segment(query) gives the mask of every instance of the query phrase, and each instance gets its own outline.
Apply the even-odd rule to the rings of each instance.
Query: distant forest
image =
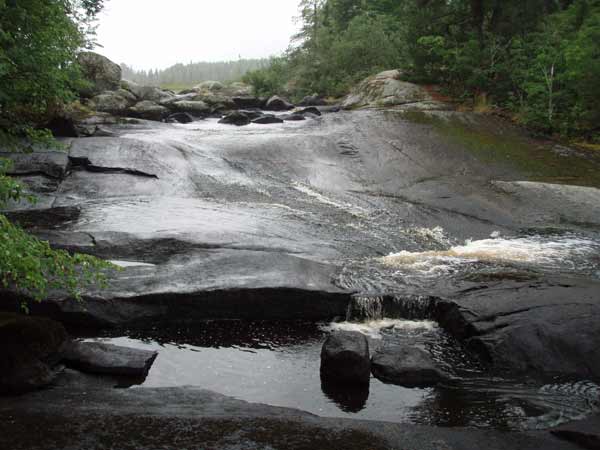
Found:
[[[269,59],[240,59],[235,61],[219,62],[200,62],[185,64],[180,63],[165,69],[159,70],[136,70],[130,67],[125,64],[121,64],[123,78],[142,84],[149,85],[193,85],[207,80],[225,82],[238,80],[249,71],[265,68],[269,65]]]

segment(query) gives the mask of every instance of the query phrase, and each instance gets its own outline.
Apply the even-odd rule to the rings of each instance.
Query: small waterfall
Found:
[[[354,295],[348,306],[346,317],[347,321],[379,320],[385,318],[416,320],[425,320],[435,318],[435,307],[439,299],[435,297],[419,295]]]

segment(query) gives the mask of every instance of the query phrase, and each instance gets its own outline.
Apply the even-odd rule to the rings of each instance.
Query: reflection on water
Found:
[[[100,339],[119,345],[156,350],[159,355],[147,378],[140,387],[196,386],[248,401],[295,408],[330,417],[348,417],[408,423],[460,426],[492,427],[508,429],[529,428],[543,428],[597,411],[598,386],[589,382],[557,382],[549,385],[521,380],[503,380],[488,377],[451,338],[432,322],[383,319],[362,323],[315,324],[303,322],[244,322],[240,321],[212,322],[191,326],[181,325],[173,329],[163,327],[137,334],[124,331],[120,337],[108,336]],[[372,377],[370,387],[355,389],[323,383],[320,376],[320,351],[327,332],[335,329],[351,329],[365,333],[370,341],[370,347],[374,352],[383,345],[406,344],[420,347],[429,352],[439,366],[453,375],[454,379],[450,384],[425,389],[409,388],[386,384]]]

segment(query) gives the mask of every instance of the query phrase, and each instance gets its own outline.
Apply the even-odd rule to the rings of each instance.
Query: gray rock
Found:
[[[61,369],[58,365],[61,349],[67,338],[67,334],[63,326],[57,322],[48,319],[31,317],[19,314],[0,313],[0,341],[2,345],[0,352],[0,394],[14,394],[34,390],[50,384]]]
[[[317,108],[313,106],[309,107],[303,108],[302,109],[294,111],[294,114],[298,114],[302,115],[307,114],[311,114],[316,116],[320,116],[322,115],[321,111]]]
[[[134,106],[129,109],[131,115],[135,117],[148,120],[159,121],[163,120],[164,118],[168,116],[169,112],[168,108],[159,105],[151,101],[141,101]]]
[[[209,80],[201,83],[195,86],[194,86],[193,90],[202,91],[200,90],[216,91],[220,91],[224,89],[225,87],[222,82]]]
[[[282,98],[278,96],[273,96],[267,100],[265,107],[266,110],[275,111],[283,111],[293,109],[294,105]]]
[[[211,108],[204,101],[198,101],[181,100],[173,102],[171,105],[170,103],[170,108],[178,112],[183,112],[191,114],[195,116],[206,116],[211,112]]]
[[[83,77],[87,81],[89,85],[82,89],[80,94],[85,97],[91,97],[95,95],[100,94],[105,91],[113,91],[119,89],[121,80],[121,69],[119,65],[111,61],[107,58],[94,52],[85,51],[80,53],[77,57],[77,61],[81,68]]]
[[[226,124],[230,124],[238,126],[242,126],[247,125],[251,122],[248,116],[240,112],[232,112],[220,120],[219,119],[219,123]]]
[[[368,384],[370,379],[371,364],[369,358],[369,347],[367,339],[363,334],[356,332],[333,332],[327,339],[322,347],[321,356],[321,367],[320,369],[322,378],[329,381],[334,381],[344,384]]]
[[[25,153],[5,152],[0,152],[0,158],[8,159],[12,161],[13,167],[9,170],[8,175],[19,176],[37,174],[42,174],[48,177],[60,179],[64,178],[67,172],[69,164],[68,153],[57,151],[44,151],[40,152]]]
[[[102,374],[134,376],[146,376],[158,354],[157,352],[130,348],[95,342],[85,342],[73,341],[64,348],[63,358],[67,366],[86,372]]]
[[[167,122],[172,123],[180,123],[184,124],[186,123],[190,123],[194,121],[194,117],[188,113],[186,112],[181,112],[170,115],[166,120]]]
[[[327,102],[317,94],[312,94],[314,95],[306,96],[300,101],[299,106],[323,106],[327,105]]]
[[[103,112],[119,116],[123,116],[128,114],[129,107],[135,102],[135,97],[129,94],[133,99],[133,103],[130,98],[126,98],[121,95],[119,91],[109,91],[91,98],[96,111]]]
[[[361,82],[350,94],[342,104],[342,108],[347,109],[352,109],[368,107],[389,107],[409,104],[414,103],[432,101],[431,97],[425,89],[415,84],[407,82],[401,80],[402,73],[397,70],[389,70],[368,78]]]
[[[268,124],[283,123],[284,121],[280,118],[273,115],[263,115],[253,120],[252,123],[261,124]]]
[[[240,110],[239,112],[247,116],[251,121],[258,118],[263,116],[264,114],[259,110]]]
[[[396,345],[385,347],[376,352],[372,358],[371,363],[371,369],[374,376],[382,381],[409,387],[425,387],[435,385],[449,378],[442,371],[437,368],[428,353],[418,348],[405,346]]]

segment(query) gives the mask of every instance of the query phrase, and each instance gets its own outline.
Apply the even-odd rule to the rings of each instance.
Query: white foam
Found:
[[[354,215],[363,216],[366,210],[362,208],[346,203],[346,204],[339,203],[314,190],[308,186],[297,182],[294,182],[292,185],[294,189],[308,196],[313,198],[319,202],[326,205],[332,206],[336,208],[348,211]]]
[[[411,331],[428,331],[438,328],[437,323],[432,321],[415,321],[400,319],[380,319],[361,323],[347,322],[335,322],[321,327],[322,330],[327,332],[340,331],[354,331],[359,332],[373,339],[382,339],[381,331],[387,329]]]
[[[449,271],[458,264],[472,263],[477,261],[507,263],[519,263],[538,268],[575,269],[585,264],[585,260],[600,252],[600,243],[587,239],[571,236],[549,238],[537,237],[512,238],[503,238],[494,233],[495,238],[467,241],[462,245],[451,247],[447,250],[436,251],[414,252],[403,251],[391,254],[381,259],[383,263],[391,267],[412,269],[421,273],[434,275]]]
[[[153,267],[156,265],[154,264],[140,262],[128,261],[111,260],[109,262],[119,267],[125,268],[130,267]]]

